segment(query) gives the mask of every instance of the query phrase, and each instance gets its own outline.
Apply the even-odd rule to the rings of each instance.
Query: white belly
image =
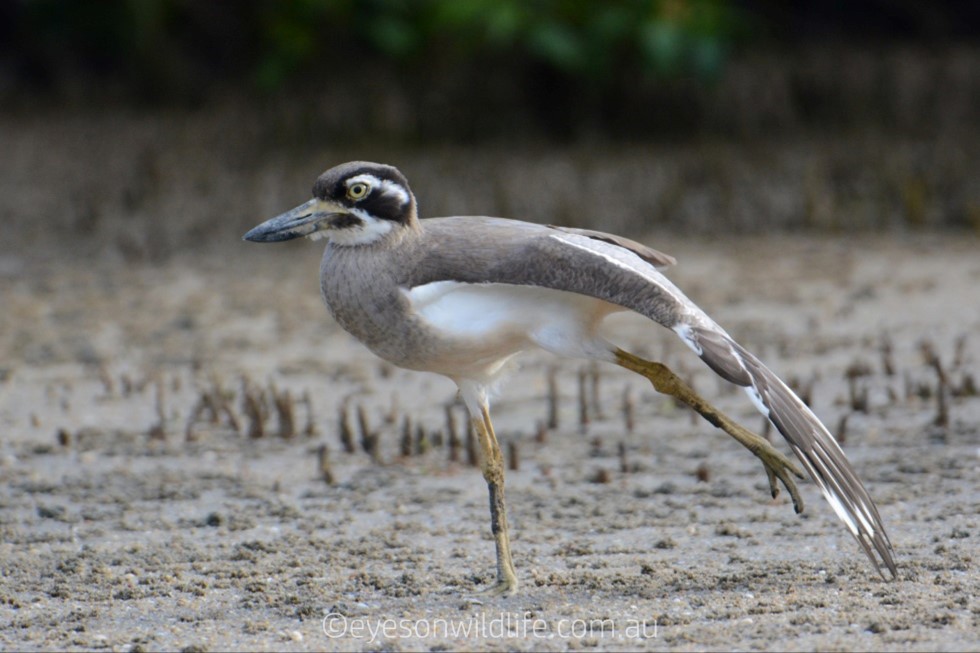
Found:
[[[416,287],[406,293],[414,311],[433,329],[446,339],[446,348],[442,353],[438,371],[457,379],[490,380],[512,355],[533,347],[538,347],[562,356],[579,358],[611,360],[611,347],[597,333],[599,324],[605,316],[623,308],[598,299],[573,293],[537,287],[502,284],[469,284],[450,281],[442,281]]]

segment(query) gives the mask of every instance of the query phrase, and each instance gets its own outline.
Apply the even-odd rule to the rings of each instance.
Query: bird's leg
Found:
[[[518,587],[518,581],[513,564],[510,549],[510,543],[506,512],[504,486],[504,465],[503,456],[494,432],[486,403],[481,406],[480,414],[471,417],[482,451],[482,466],[483,474],[488,486],[491,518],[491,529],[495,540],[497,564],[497,583],[486,592],[497,595],[514,594]]]
[[[674,397],[691,407],[713,425],[729,434],[761,460],[768,477],[771,493],[774,499],[778,494],[779,490],[777,479],[782,482],[791,496],[796,513],[803,512],[803,501],[791,475],[804,479],[804,475],[792,461],[772,446],[768,441],[739,425],[711,405],[666,366],[660,363],[648,361],[617,348],[615,354],[616,363],[649,379],[657,391]]]

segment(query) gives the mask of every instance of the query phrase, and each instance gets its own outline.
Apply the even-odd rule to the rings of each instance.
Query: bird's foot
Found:
[[[657,391],[674,397],[691,407],[709,422],[735,439],[761,460],[766,472],[770,487],[770,492],[773,499],[779,495],[779,482],[785,486],[792,499],[795,511],[800,514],[804,508],[804,503],[792,476],[802,479],[806,478],[794,462],[773,447],[769,441],[739,425],[700,396],[689,385],[663,364],[645,360],[622,350],[616,350],[616,361],[619,365],[638,373],[649,379]]]
[[[510,596],[516,594],[519,584],[515,576],[505,577],[498,578],[495,584],[482,589],[477,592],[480,596],[487,596],[491,597],[504,596]]]
[[[796,513],[802,513],[804,509],[803,500],[795,483],[794,476],[800,479],[806,478],[796,465],[787,457],[776,449],[768,442],[756,435],[761,442],[758,448],[749,447],[752,452],[760,459],[766,472],[769,484],[771,496],[775,499],[780,492],[779,481],[785,486],[790,495]]]

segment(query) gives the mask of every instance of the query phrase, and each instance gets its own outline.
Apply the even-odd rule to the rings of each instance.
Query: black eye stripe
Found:
[[[360,218],[352,214],[345,214],[335,218],[332,224],[334,228],[340,229],[358,227],[364,225],[364,221]]]
[[[314,196],[322,200],[334,202],[350,210],[357,209],[359,215],[397,223],[408,223],[414,214],[414,205],[407,181],[395,170],[387,167],[371,165],[367,166],[349,167],[344,170],[332,170],[318,178],[314,186]],[[352,220],[345,220],[343,225],[337,227],[357,227],[358,223]],[[357,195],[351,190],[360,190],[360,185],[365,185],[362,194]]]
[[[379,218],[398,222],[404,220],[404,206],[399,198],[393,195],[374,193],[363,200],[359,205],[373,216]]]

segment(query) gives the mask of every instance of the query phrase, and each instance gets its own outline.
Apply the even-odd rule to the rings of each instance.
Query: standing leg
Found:
[[[657,391],[674,397],[691,407],[709,422],[727,433],[748,449],[762,461],[768,477],[772,496],[776,497],[779,490],[777,479],[782,482],[791,495],[796,513],[803,512],[803,502],[790,474],[802,479],[805,477],[795,464],[771,445],[768,441],[740,426],[708,403],[687,384],[663,364],[646,360],[617,348],[614,353],[616,363],[647,378]]]
[[[509,534],[506,513],[504,485],[504,463],[502,453],[493,429],[486,400],[480,401],[479,414],[470,417],[481,446],[483,474],[488,486],[491,521],[491,530],[494,537],[496,549],[497,583],[486,591],[493,594],[511,594],[517,591],[518,583],[511,556]]]

